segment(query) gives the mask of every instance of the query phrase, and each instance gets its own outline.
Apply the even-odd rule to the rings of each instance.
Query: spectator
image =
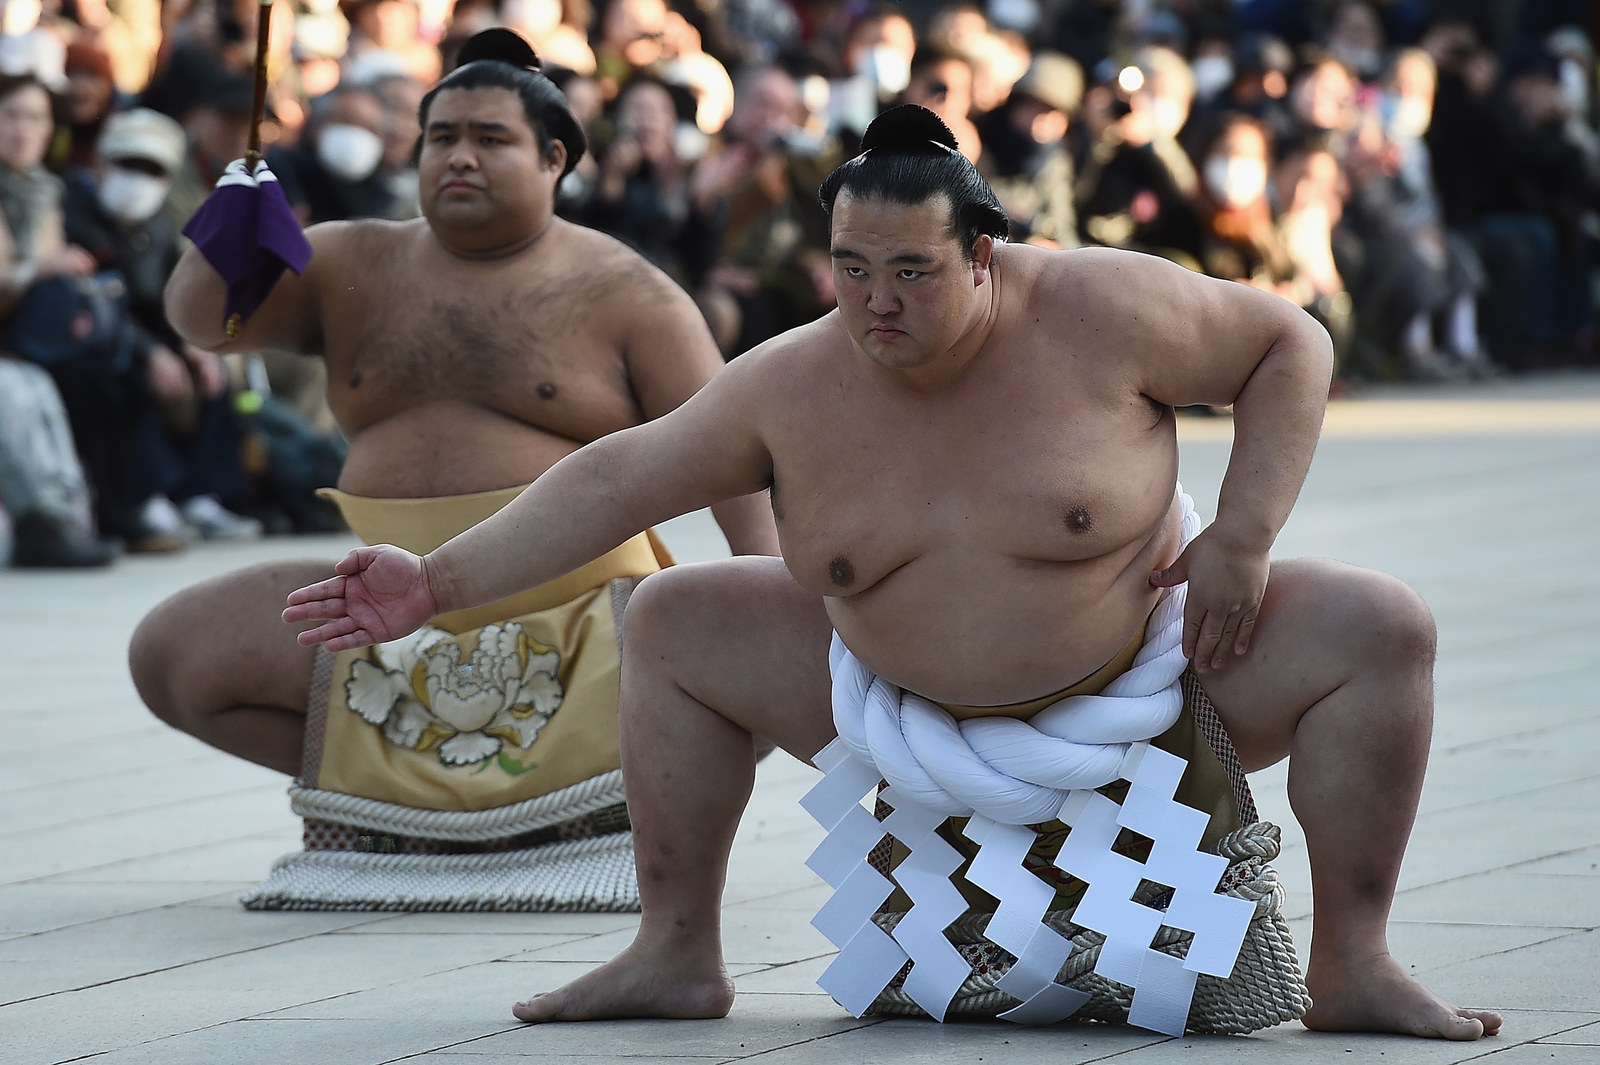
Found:
[[[37,80],[27,76],[0,79],[0,209],[5,225],[0,228],[0,305],[4,305],[4,344],[12,353],[46,365],[69,414],[77,450],[94,491],[97,525],[102,532],[121,538],[134,553],[182,550],[185,541],[154,528],[142,516],[142,504],[152,494],[148,469],[137,443],[149,439],[157,398],[171,395],[183,365],[170,353],[137,344],[119,301],[120,281],[96,277],[97,261],[84,248],[67,243],[62,218],[62,182],[41,165],[53,130],[50,96]]]
[[[846,135],[851,146],[881,109],[905,91],[910,79],[911,65],[919,45],[911,21],[899,9],[887,4],[878,4],[849,25],[837,53],[818,56],[824,65],[834,64],[838,75],[830,84],[829,107],[831,129]]]
[[[115,545],[96,536],[90,522],[91,499],[86,479],[77,457],[67,415],[50,375],[37,366],[0,355],[0,506],[0,524],[10,521],[10,564],[17,567],[76,568],[105,566],[115,558]]]
[[[1371,83],[1377,80],[1384,65],[1386,43],[1383,23],[1376,9],[1366,0],[1340,0],[1333,8],[1323,40],[1323,46],[1362,82]]]
[[[1288,106],[1289,78],[1294,69],[1294,56],[1288,45],[1270,34],[1257,31],[1240,35],[1235,42],[1227,66],[1230,76],[1223,90],[1209,101],[1201,104],[1192,116],[1182,136],[1184,145],[1195,155],[1216,135],[1222,116],[1233,113],[1247,114],[1263,123],[1276,143],[1288,143],[1296,138],[1299,126]]]
[[[1271,146],[1265,126],[1249,116],[1238,115],[1226,120],[1201,157],[1202,194],[1206,225],[1202,241],[1201,263],[1209,275],[1250,285],[1279,295],[1300,306],[1309,300],[1300,290],[1296,268],[1275,227],[1268,192]]]
[[[588,143],[595,144],[604,121],[605,104],[597,79],[557,68],[549,72],[550,79],[563,91],[571,112],[585,133]],[[562,180],[557,189],[557,211],[563,217],[570,217],[583,210],[594,191],[599,175],[599,166],[594,152],[585,152],[579,162]]]
[[[1154,253],[1196,270],[1200,269],[1201,218],[1195,197],[1193,168],[1185,156],[1180,167],[1173,164],[1182,149],[1174,145],[1157,150],[1157,129],[1170,129],[1176,115],[1169,110],[1162,123],[1156,120],[1153,95],[1144,90],[1145,76],[1138,67],[1129,66],[1091,88],[1086,95],[1082,118],[1091,141],[1081,164],[1075,194],[1081,234],[1085,242]]]
[[[607,0],[602,10],[599,40],[595,48],[596,74],[604,97],[609,101],[617,101],[622,87],[638,72],[651,70],[666,58],[666,43],[673,18],[682,19],[671,12],[664,0]]]
[[[562,0],[501,0],[499,7],[499,23],[516,31],[526,38],[546,67],[560,67],[586,76],[596,73],[596,57],[583,31],[565,21]]]
[[[1187,61],[1171,47],[1152,45],[1141,49],[1135,56],[1136,68],[1142,77],[1142,85],[1134,91],[1135,98],[1147,102],[1149,147],[1171,174],[1178,188],[1191,197],[1198,191],[1199,182],[1190,157],[1180,144],[1179,138],[1190,118],[1195,96],[1195,82]]]
[[[1567,112],[1561,97],[1558,65],[1537,46],[1518,52],[1502,80],[1496,56],[1480,42],[1474,26],[1457,20],[1437,23],[1421,42],[1438,65],[1438,88],[1433,120],[1425,134],[1445,225],[1469,236],[1486,268],[1489,284],[1479,309],[1484,343],[1495,360],[1513,369],[1529,369],[1582,356],[1592,306],[1587,292],[1592,266],[1577,226],[1592,179],[1584,170],[1582,148],[1565,135]]]
[[[384,146],[379,172],[390,194],[390,206],[387,217],[399,220],[419,217],[421,212],[414,158],[421,133],[418,116],[425,88],[409,74],[396,73],[381,77],[371,87],[382,102],[385,114]]]
[[[100,48],[84,42],[75,42],[67,47],[65,58],[66,87],[63,100],[64,121],[52,149],[53,168],[59,172],[71,167],[94,167],[95,149],[102,127],[113,110],[125,105],[125,100],[120,100],[114,84],[110,57]]]
[[[1071,193],[1075,182],[1073,157],[1066,137],[1083,98],[1083,74],[1075,61],[1058,53],[1045,52],[1037,55],[1000,109],[981,120],[978,126],[986,148],[982,170],[1009,216],[1013,239],[1053,248],[1070,248],[1079,245],[1076,212]]]
[[[372,62],[375,57],[379,64],[394,66],[431,85],[442,73],[439,53],[419,37],[421,16],[416,0],[342,0],[339,6],[351,27],[346,49],[349,64]]]
[[[834,145],[804,136],[800,122],[805,110],[794,78],[778,66],[747,68],[738,81],[734,112],[724,130],[719,147],[696,167],[694,181],[696,199],[722,219],[721,254],[707,281],[737,305],[736,328],[718,340],[727,356],[735,356],[794,326],[814,320],[835,305],[825,218],[816,203],[816,188],[839,159]]]
[[[1357,134],[1363,115],[1358,97],[1359,83],[1348,67],[1339,59],[1329,54],[1322,54],[1297,74],[1289,97],[1291,110],[1301,130],[1321,131],[1333,137],[1336,143],[1349,143]]]
[[[955,135],[962,154],[975,163],[981,159],[983,147],[978,129],[970,117],[973,107],[973,69],[971,60],[954,50],[923,46],[919,48],[911,63],[909,81],[900,102],[921,105],[939,116]]]
[[[598,149],[600,170],[597,185],[588,202],[574,212],[577,220],[615,236],[630,245],[697,299],[715,333],[726,337],[733,326],[728,298],[704,284],[716,256],[716,231],[713,220],[692,194],[690,179],[691,164],[679,149],[679,128],[688,122],[672,89],[655,77],[636,73],[614,105],[612,135]]]
[[[242,79],[247,86],[253,86],[259,6],[258,0],[215,0],[214,4],[196,5],[190,32],[178,39],[139,98],[140,105],[160,111],[187,124],[192,109],[214,103],[215,94],[234,95],[233,79]],[[279,74],[268,87],[268,111],[299,109],[291,86],[285,84],[281,74],[292,69],[295,32],[295,12],[288,0],[276,0],[272,11],[268,70]]]
[[[1430,329],[1430,337],[1445,336],[1442,352],[1479,377],[1497,370],[1479,343],[1476,302],[1486,286],[1486,270],[1466,236],[1445,229],[1424,134],[1431,121],[1436,89],[1436,69],[1432,58],[1423,49],[1412,47],[1398,50],[1386,68],[1380,102],[1384,134],[1392,150],[1392,185],[1402,226],[1411,238],[1414,249],[1442,289],[1443,305],[1432,313],[1428,327],[1415,321],[1414,330]]]
[[[1298,301],[1328,329],[1334,344],[1336,375],[1344,377],[1353,328],[1353,303],[1337,264],[1334,245],[1348,189],[1337,155],[1322,138],[1308,137],[1280,150],[1278,161],[1273,170],[1271,188],[1279,237],[1302,285]]]
[[[383,102],[373,89],[350,84],[342,84],[312,104],[312,118],[300,143],[290,148],[268,151],[268,163],[280,181],[284,193],[303,225],[332,220],[394,217],[395,196],[387,177],[379,171],[384,158],[389,116]]]
[[[217,354],[184,343],[166,321],[162,289],[181,252],[178,230],[158,212],[185,153],[181,126],[166,116],[148,109],[137,109],[114,116],[107,124],[99,145],[100,165],[95,172],[78,172],[67,183],[64,214],[67,238],[90,253],[101,270],[114,270],[124,285],[132,341],[151,363],[173,369],[156,396],[162,418],[142,420],[143,438],[137,441],[147,486],[153,491],[141,510],[146,525],[188,539],[248,539],[261,535],[261,524],[225,509],[221,499],[243,500],[250,492],[241,464],[241,433],[234,413],[227,375]]]
[[[119,95],[133,96],[142,91],[150,80],[162,41],[161,4],[156,0],[118,0],[114,4],[104,0],[74,0],[75,17],[78,27],[76,42],[90,45],[107,56],[112,77]]]
[[[187,148],[183,166],[173,179],[173,185],[161,212],[180,230],[209,193],[229,162],[243,157],[248,147],[252,119],[253,84],[249,76],[214,64],[205,68],[207,79],[203,93],[178,116],[162,108],[153,108],[179,119],[186,132]]]

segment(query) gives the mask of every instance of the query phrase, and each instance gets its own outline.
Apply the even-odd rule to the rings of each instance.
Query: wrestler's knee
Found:
[[[128,650],[128,662],[132,680],[142,701],[156,717],[176,727],[184,728],[177,688],[181,669],[182,643],[173,600],[169,599],[156,606],[140,620],[131,637]]]
[[[1278,624],[1280,617],[1302,645],[1332,656],[1351,675],[1362,675],[1399,666],[1432,669],[1438,632],[1430,608],[1416,591],[1397,578],[1381,572],[1323,559],[1306,559],[1275,566],[1268,591],[1273,617],[1264,618],[1263,628]]]
[[[667,644],[690,633],[685,627],[695,610],[696,590],[692,567],[673,567],[648,575],[635,589],[628,602],[623,621],[623,646],[630,655],[658,651]]]
[[[1354,623],[1364,625],[1363,651],[1370,668],[1393,668],[1404,671],[1425,670],[1431,675],[1437,649],[1437,626],[1430,608],[1417,592],[1399,579],[1384,573],[1362,570],[1357,572],[1356,600],[1358,611]]]

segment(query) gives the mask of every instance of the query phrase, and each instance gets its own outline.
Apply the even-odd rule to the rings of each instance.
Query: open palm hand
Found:
[[[290,593],[282,618],[287,623],[312,622],[322,623],[299,634],[298,643],[307,646],[321,642],[330,652],[391,641],[410,634],[439,612],[422,557],[389,544],[356,549],[336,566],[336,576]]]

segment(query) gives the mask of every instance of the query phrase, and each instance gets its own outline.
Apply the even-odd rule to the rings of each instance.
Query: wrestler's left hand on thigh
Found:
[[[1151,574],[1151,583],[1159,587],[1174,587],[1187,581],[1183,641],[1185,654],[1201,672],[1224,665],[1230,653],[1236,656],[1247,653],[1265,589],[1270,562],[1267,552],[1239,543],[1212,527],[1200,533],[1167,569]]]

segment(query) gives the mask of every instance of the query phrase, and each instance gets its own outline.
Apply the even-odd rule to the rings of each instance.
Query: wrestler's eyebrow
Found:
[[[493,121],[483,121],[477,120],[465,122],[446,120],[429,121],[428,133],[456,130],[464,126],[469,130],[504,135],[510,133],[511,127],[504,123]]]
[[[935,262],[934,258],[918,253],[904,253],[891,257],[887,263],[891,265],[929,265]],[[846,248],[833,248],[830,252],[832,259],[848,260],[859,262],[867,262],[866,256]]]

